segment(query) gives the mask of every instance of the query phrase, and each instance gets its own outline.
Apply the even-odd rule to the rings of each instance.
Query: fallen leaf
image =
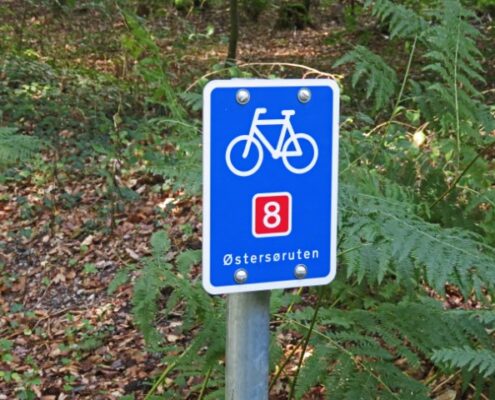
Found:
[[[81,246],[90,246],[92,244],[94,236],[92,235],[87,236],[81,243]]]
[[[61,282],[65,282],[66,280],[65,274],[59,273],[53,278],[52,282],[56,284]]]
[[[449,389],[442,393],[438,396],[433,399],[435,400],[455,400],[457,395],[456,391],[452,390]]]
[[[140,260],[140,256],[135,252],[131,249],[127,248],[125,248],[126,253],[133,259],[136,261],[138,261]]]

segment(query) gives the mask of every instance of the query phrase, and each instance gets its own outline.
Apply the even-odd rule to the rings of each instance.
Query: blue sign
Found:
[[[339,92],[337,84],[331,80],[275,80],[239,79],[211,81],[205,88],[203,117],[204,129],[204,148],[203,285],[210,294],[219,294],[328,284],[336,275],[336,252]]]

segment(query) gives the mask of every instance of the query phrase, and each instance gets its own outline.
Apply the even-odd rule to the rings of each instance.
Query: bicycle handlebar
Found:
[[[260,115],[267,113],[267,108],[261,107],[257,108],[256,107],[255,114],[257,118]],[[281,113],[284,116],[289,117],[295,115],[295,111],[293,110],[282,110]]]
[[[287,117],[287,116],[291,116],[295,115],[295,110],[282,110],[281,113],[283,115]]]

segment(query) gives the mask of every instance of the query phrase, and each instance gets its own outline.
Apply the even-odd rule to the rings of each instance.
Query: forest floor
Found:
[[[173,251],[201,248],[201,203],[198,197],[185,196],[179,191],[158,189],[152,178],[141,173],[129,173],[121,177],[121,184],[139,193],[139,198],[109,215],[102,215],[102,208],[106,207],[105,178],[81,172],[77,175],[60,173],[59,177],[40,179],[30,175],[29,179],[0,182],[0,339],[0,370],[4,370],[4,379],[0,379],[0,400],[11,400],[29,388],[42,400],[85,399],[118,399],[127,394],[141,400],[150,388],[150,377],[159,375],[166,366],[157,355],[146,351],[143,337],[134,325],[131,313],[132,278],[109,294],[109,284],[118,272],[150,255],[149,237],[159,227],[168,227]],[[242,19],[239,46],[239,64],[245,69],[268,75],[275,72],[288,77],[318,76],[320,71],[337,75],[346,73],[332,68],[332,64],[356,43],[365,43],[376,47],[387,46],[387,38],[372,26],[349,27],[332,17],[331,9],[315,17],[315,27],[302,30],[273,30],[273,14],[262,15],[258,25]],[[119,52],[120,38],[126,28],[118,16],[104,17],[96,10],[73,17],[73,21],[51,14],[26,16],[29,27],[23,38],[24,45],[35,50],[40,58],[60,67],[79,68],[112,75],[119,79],[127,79],[130,65]],[[163,36],[156,38],[164,53],[173,59],[170,67],[177,85],[184,90],[225,60],[228,34],[228,15],[226,11],[214,9],[199,13],[179,14],[172,10],[162,19],[155,19],[156,31],[163,26]],[[180,318],[160,322],[160,331],[168,342],[186,347],[189,337],[180,330]],[[286,386],[274,387],[271,399],[286,399]],[[198,395],[189,393],[185,384],[182,399],[193,399]],[[6,1],[6,7],[16,11],[17,3]],[[8,14],[0,24],[6,26],[13,21]],[[454,294],[445,301],[455,303],[460,300]],[[316,390],[308,399],[322,398]],[[78,200],[67,205],[67,195]],[[11,31],[9,37],[15,41],[15,32]],[[62,129],[60,136],[72,134]],[[6,365],[11,373],[7,380]]]

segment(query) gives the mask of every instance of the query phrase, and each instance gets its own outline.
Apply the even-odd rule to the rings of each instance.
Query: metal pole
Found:
[[[226,372],[226,400],[268,400],[269,349],[269,320],[270,290],[261,292],[255,292],[239,293],[228,295],[227,314]]]

